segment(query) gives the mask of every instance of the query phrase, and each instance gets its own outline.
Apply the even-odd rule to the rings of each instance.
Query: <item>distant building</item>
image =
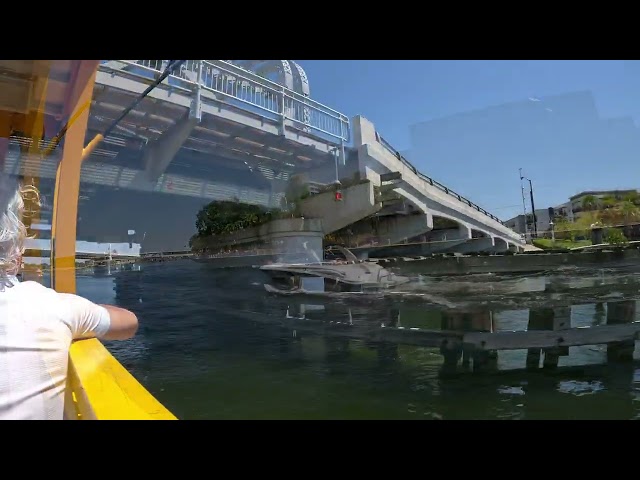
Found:
[[[561,218],[565,219],[569,221],[574,221],[574,213],[572,209],[571,202],[566,202],[555,207],[554,208],[554,218]]]
[[[609,197],[614,198],[617,200],[621,200],[626,196],[630,194],[639,193],[639,190],[633,189],[626,190],[610,190],[588,191],[584,191],[570,197],[569,202],[573,217],[578,219],[585,211],[583,204],[586,197],[595,197],[597,203],[601,203],[601,199]]]
[[[579,218],[586,211],[583,207],[584,199],[590,196],[595,198],[597,203],[608,197],[620,200],[629,194],[640,193],[640,190],[629,189],[627,190],[608,190],[584,191],[570,197],[568,202],[553,207],[553,212],[550,208],[544,209],[536,209],[537,230],[539,235],[541,235],[550,229],[550,221],[562,218],[571,222]],[[516,232],[523,234],[532,232],[533,228],[533,221],[531,213],[528,213],[525,220],[525,215],[521,214],[506,221],[505,224]]]
[[[525,220],[525,215],[522,214],[505,221],[506,226],[512,229],[516,232],[522,234],[530,233],[534,231],[533,226],[533,216],[529,213],[528,213]],[[536,221],[537,231],[539,235],[550,229],[550,221],[551,219],[549,209],[536,209]]]

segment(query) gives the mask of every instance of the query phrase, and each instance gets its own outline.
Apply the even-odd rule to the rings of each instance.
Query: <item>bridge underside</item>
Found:
[[[517,246],[502,239],[474,229],[446,218],[428,215],[410,208],[411,213],[395,214],[374,215],[354,223],[334,234],[333,240],[356,249],[359,258],[379,258],[391,255],[426,255],[452,253],[472,254],[481,253],[495,254],[520,251]]]
[[[489,228],[470,224],[451,207],[443,208],[437,203],[412,191],[404,179],[398,184],[380,182],[381,172],[371,172],[382,164],[380,158],[371,160],[373,151],[361,130],[355,139],[355,149],[341,153],[339,146],[288,120],[282,122],[259,113],[253,113],[216,93],[203,92],[203,104],[196,109],[191,93],[183,88],[163,84],[137,105],[104,140],[83,164],[78,232],[99,240],[110,236],[103,225],[111,225],[119,231],[134,230],[146,236],[144,250],[182,249],[194,230],[195,217],[198,210],[211,200],[231,200],[278,208],[293,174],[303,174],[307,181],[327,184],[339,178],[343,182],[358,174],[360,183],[344,185],[340,203],[328,192],[305,199],[300,204],[301,213],[307,218],[323,220],[318,231],[325,235],[345,231],[352,241],[374,247],[386,244],[419,242],[423,252],[498,252],[514,248],[512,244]],[[104,131],[136,98],[149,82],[126,72],[119,76],[102,72],[97,77],[85,143]],[[4,169],[16,173],[18,166],[30,165],[52,183],[56,176],[57,158],[34,158],[14,152],[8,156]],[[155,243],[171,229],[176,233],[174,240],[165,244]],[[58,133],[58,125],[45,125],[45,139]],[[167,228],[167,219],[175,225]]]
[[[183,249],[193,232],[197,212],[210,200],[232,200],[269,207],[278,207],[291,174],[336,171],[337,146],[308,132],[296,132],[289,124],[285,133],[277,122],[227,104],[220,108],[220,116],[206,110],[195,115],[192,106],[150,95],[134,108],[101,143],[83,163],[78,218],[78,237],[92,242],[119,241],[129,229],[135,231],[134,241],[144,241],[143,250]],[[28,139],[14,138],[4,149],[0,163],[6,172],[19,175],[32,174],[40,179],[40,187],[49,217],[59,154],[57,150],[47,157],[27,154],[21,145]],[[101,133],[135,101],[139,92],[115,87],[116,77],[100,83],[105,74],[99,73],[91,105],[85,144]],[[60,122],[44,121],[44,139],[50,139],[60,131]],[[47,107],[51,116],[63,114],[60,105],[50,101]],[[171,90],[162,84],[160,97]],[[138,82],[138,91],[147,86]],[[43,222],[51,222],[51,218],[43,218]],[[215,102],[208,102],[209,111]]]
[[[130,112],[114,131],[113,139],[107,139],[101,148],[92,155],[92,160],[116,157],[118,152],[113,147],[123,147],[129,151],[136,151],[145,157],[145,167],[151,181],[157,180],[178,152],[199,154],[205,156],[211,155],[227,158],[230,165],[235,164],[240,168],[261,166],[279,171],[313,168],[328,162],[334,162],[334,154],[322,150],[315,145],[307,145],[281,135],[274,135],[259,127],[253,127],[204,112],[200,120],[193,116],[189,107],[169,103],[158,98],[146,97],[135,109]],[[123,110],[132,104],[136,97],[133,93],[109,86],[97,84],[94,91],[88,137],[104,131],[111,121],[118,117]]]

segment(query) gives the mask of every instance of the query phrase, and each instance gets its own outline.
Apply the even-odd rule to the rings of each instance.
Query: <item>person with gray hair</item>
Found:
[[[109,340],[123,340],[134,336],[138,327],[138,319],[132,312],[115,306],[97,304],[77,295],[57,292],[34,281],[19,281],[17,276],[21,267],[27,230],[22,220],[25,213],[25,197],[39,203],[39,194],[34,186],[22,185],[0,172],[0,419],[28,419],[63,420],[64,402],[70,344],[75,340],[94,337]]]

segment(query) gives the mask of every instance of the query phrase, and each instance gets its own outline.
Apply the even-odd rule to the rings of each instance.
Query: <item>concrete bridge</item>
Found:
[[[82,182],[118,190],[169,194],[201,200],[236,200],[271,207],[280,207],[286,187],[293,175],[302,175],[308,182],[331,183],[338,179],[343,182],[342,201],[337,203],[333,192],[318,193],[300,201],[300,211],[313,225],[304,237],[307,242],[310,235],[318,241],[326,234],[347,228],[356,233],[371,233],[373,220],[377,245],[414,240],[426,242],[430,251],[456,251],[461,252],[518,250],[524,245],[521,237],[479,206],[419,172],[387,143],[368,119],[358,116],[351,120],[344,115],[311,99],[309,82],[303,69],[293,61],[281,60],[232,61],[214,60],[188,60],[134,109],[104,141],[83,166]],[[169,62],[161,60],[110,60],[102,62],[97,76],[88,129],[87,141],[105,129],[158,75]],[[4,167],[8,171],[33,168],[40,177],[55,178],[57,159],[30,158],[23,152],[20,160],[8,154]],[[292,239],[306,227],[296,220]],[[284,221],[279,221],[279,239],[283,236]],[[189,211],[188,224],[193,228],[193,211]],[[181,249],[182,245],[166,245],[163,249]],[[343,183],[354,176],[359,180],[354,184]]]
[[[521,236],[508,227],[498,218],[466,198],[420,172],[386,141],[376,130],[374,125],[364,117],[358,116],[353,119],[354,143],[357,150],[360,176],[370,180],[378,189],[383,200],[383,207],[375,213],[379,217],[378,228],[378,245],[390,244],[422,237],[421,241],[429,244],[423,248],[423,253],[433,253],[453,251],[462,253],[479,252],[500,252],[521,250],[525,243]],[[384,206],[384,195],[392,191],[400,201],[400,205],[392,201],[390,206]],[[363,230],[356,224],[351,227],[351,231]]]

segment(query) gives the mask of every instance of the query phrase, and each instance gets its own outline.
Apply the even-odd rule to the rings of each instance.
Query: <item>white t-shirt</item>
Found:
[[[64,402],[69,350],[72,339],[103,336],[110,329],[110,316],[105,308],[76,295],[59,293],[36,282],[30,281],[20,282],[10,277],[8,284],[0,283],[0,419],[38,419],[59,420],[63,419]]]

